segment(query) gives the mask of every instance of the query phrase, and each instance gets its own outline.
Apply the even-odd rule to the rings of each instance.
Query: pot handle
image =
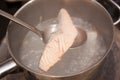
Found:
[[[115,1],[111,0],[108,1],[110,2],[118,8],[119,12],[119,15],[120,13],[120,7]],[[119,17],[117,21],[115,23],[114,21],[114,26],[120,26],[120,15],[119,16]]]
[[[17,65],[13,60],[11,57],[10,59],[9,59],[4,62],[0,64],[0,79],[7,75],[8,74],[12,71],[17,67]]]

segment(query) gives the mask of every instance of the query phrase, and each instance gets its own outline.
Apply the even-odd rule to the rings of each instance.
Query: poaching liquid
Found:
[[[107,50],[104,39],[103,38],[98,32],[94,26],[90,24],[86,21],[83,20],[79,18],[72,17],[73,23],[79,27],[85,30],[87,34],[87,39],[85,43],[80,46],[74,48],[70,48],[61,59],[58,63],[53,66],[50,70],[46,72],[42,71],[39,67],[39,62],[42,54],[44,50],[46,44],[42,41],[40,37],[35,34],[31,33],[33,32],[28,32],[28,33],[24,39],[22,44],[21,47],[20,51],[21,51],[19,56],[23,56],[24,54],[24,57],[19,57],[22,59],[20,59],[23,64],[23,65],[27,65],[27,67],[36,72],[41,74],[45,74],[55,76],[66,76],[75,75],[80,73],[80,71],[85,70],[87,68],[88,68],[99,61],[105,54]],[[58,23],[56,18],[48,20],[47,20],[43,22],[38,24],[36,27],[41,30],[44,30],[49,27],[57,27],[57,25]]]

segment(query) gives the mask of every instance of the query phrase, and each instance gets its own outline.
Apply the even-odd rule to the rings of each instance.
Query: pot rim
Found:
[[[36,75],[45,77],[56,78],[62,78],[74,76],[79,75],[88,71],[96,67],[103,61],[110,51],[113,45],[114,41],[114,28],[112,29],[113,31],[113,38],[110,45],[109,49],[108,49],[103,57],[98,61],[92,65],[88,67],[86,67],[86,69],[80,71],[79,74],[70,75],[66,76],[56,76],[45,74],[36,73],[36,72],[29,68],[25,65],[18,61],[12,53],[12,51],[10,47],[8,38],[9,34],[8,33],[8,28],[7,31],[6,36],[7,40],[8,50],[10,53],[10,54],[16,63],[20,66],[26,70],[27,70],[32,73]],[[109,18],[112,24],[113,22],[113,21],[109,13],[100,3],[95,0],[87,0],[93,2],[94,3],[100,7],[103,8],[104,12],[105,11]],[[29,1],[25,4],[16,12],[14,16],[17,16],[22,9],[23,9],[32,3],[36,2],[38,0],[31,0]],[[114,27],[113,23],[112,26]],[[9,25],[11,23],[10,21]]]

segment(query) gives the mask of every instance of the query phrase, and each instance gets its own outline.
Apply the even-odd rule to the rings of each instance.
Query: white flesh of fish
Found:
[[[65,9],[61,9],[59,13],[58,18],[59,23],[58,26],[59,28],[57,33],[53,36],[51,36],[51,37],[46,45],[46,46],[40,60],[40,64],[39,65],[40,69],[44,70],[42,71],[47,71],[52,67],[59,61],[63,58],[62,57],[66,52],[72,45],[73,44],[75,39],[77,36],[78,32],[73,23],[70,16],[66,10]]]

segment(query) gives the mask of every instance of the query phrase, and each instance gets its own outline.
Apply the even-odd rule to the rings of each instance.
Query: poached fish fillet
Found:
[[[65,9],[61,9],[58,15],[58,26],[57,24],[58,28],[58,31],[53,35],[51,37],[46,45],[46,46],[41,57],[39,67],[41,69],[44,71],[47,71],[52,67],[59,61],[63,58],[62,57],[66,52],[72,45],[74,42],[74,41],[78,34],[78,32],[73,23],[70,16],[66,10]]]

